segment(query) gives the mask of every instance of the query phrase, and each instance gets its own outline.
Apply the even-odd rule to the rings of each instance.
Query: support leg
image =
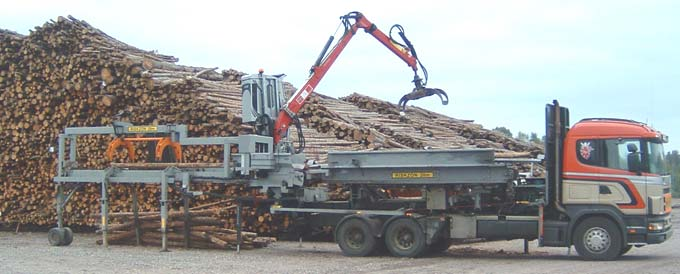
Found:
[[[101,201],[101,228],[103,237],[102,244],[104,247],[108,247],[108,210],[108,194],[107,187],[108,185],[107,180],[102,180],[101,185],[101,190],[102,194]]]
[[[137,189],[138,191],[138,186],[139,185],[135,184],[131,186],[132,192],[132,198],[133,204],[132,208],[133,212],[133,217],[135,233],[135,241],[137,246],[141,245],[141,233],[142,233],[139,219],[139,215],[138,210],[139,212],[138,203],[138,196]]]
[[[167,201],[167,197],[168,181],[169,177],[164,174],[161,183],[161,199],[160,203],[161,207],[161,227],[162,241],[161,252],[168,252],[167,245],[167,222],[168,216]]]
[[[529,243],[528,239],[524,239],[524,254],[528,254],[529,252]]]
[[[57,224],[59,229],[63,228],[63,210],[65,198],[64,195],[63,184],[59,182],[56,186],[56,200],[57,220]]]
[[[242,227],[241,216],[242,206],[242,202],[239,198],[237,204],[236,220],[237,236],[237,253],[240,253],[240,248],[242,237]]]
[[[189,208],[190,204],[189,197],[188,193],[183,193],[183,197],[184,219],[184,247],[189,249],[190,245],[190,229],[191,225],[190,224],[191,220]]]

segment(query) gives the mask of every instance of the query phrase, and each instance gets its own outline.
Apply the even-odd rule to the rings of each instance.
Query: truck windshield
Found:
[[[665,154],[664,153],[663,145],[664,144],[652,141],[649,141],[648,159],[649,163],[649,172],[655,174],[664,175],[668,174],[665,164],[664,158]]]

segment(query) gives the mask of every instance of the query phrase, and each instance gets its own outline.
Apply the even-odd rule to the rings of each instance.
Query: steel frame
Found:
[[[60,229],[64,226],[63,215],[65,205],[75,192],[85,183],[95,183],[101,186],[101,222],[100,226],[103,236],[103,246],[108,246],[107,238],[109,217],[108,213],[109,201],[107,189],[108,185],[116,183],[131,184],[159,184],[161,188],[160,206],[162,242],[161,251],[167,251],[168,190],[168,186],[177,182],[181,182],[183,194],[191,193],[191,182],[208,182],[228,184],[245,181],[236,179],[241,174],[248,175],[251,171],[275,169],[275,164],[272,137],[253,135],[246,135],[234,137],[188,137],[186,125],[134,126],[128,123],[115,122],[113,126],[103,127],[74,127],[66,128],[64,133],[59,135],[58,144],[58,155],[57,176],[53,179],[56,186],[56,199],[57,225]],[[187,167],[170,163],[162,169],[142,170],[127,168],[109,167],[105,169],[80,169],[77,160],[77,138],[86,135],[115,135],[160,134],[168,135],[173,142],[178,142],[181,146],[198,145],[222,145],[224,150],[224,157],[220,167],[214,167],[214,165]],[[238,145],[240,153],[231,155],[231,145]],[[71,185],[77,185],[67,195],[64,190]],[[134,215],[138,215],[137,206],[133,205]],[[133,204],[136,204],[136,195],[133,195]],[[184,195],[186,207],[188,195]],[[240,241],[236,248],[240,249]],[[139,235],[136,238],[139,243]]]

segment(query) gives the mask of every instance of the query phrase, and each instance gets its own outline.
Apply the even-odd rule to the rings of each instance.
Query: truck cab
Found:
[[[663,144],[669,140],[666,136],[643,123],[630,120],[595,118],[582,120],[569,129],[564,139],[560,199],[572,227],[574,243],[579,252],[599,252],[604,250],[606,245],[612,244],[613,236],[592,228],[579,235],[578,227],[594,219],[606,219],[616,225],[621,234],[622,249],[627,251],[633,245],[638,246],[663,242],[672,234],[670,217],[671,207],[670,176],[665,167]],[[588,239],[584,245],[579,237]]]

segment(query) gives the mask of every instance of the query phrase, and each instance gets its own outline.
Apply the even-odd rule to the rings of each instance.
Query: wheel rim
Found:
[[[348,247],[352,248],[353,249],[359,249],[363,247],[365,240],[363,231],[360,229],[355,227],[355,228],[348,229],[345,234],[346,244],[347,242]]]
[[[392,240],[394,244],[395,247],[402,250],[407,250],[413,247],[415,242],[415,236],[414,232],[409,229],[405,227],[398,228]]]
[[[585,246],[590,252],[595,253],[602,253],[606,252],[609,248],[611,244],[611,238],[609,234],[605,229],[598,227],[593,227],[586,231],[584,235],[584,242]]]

